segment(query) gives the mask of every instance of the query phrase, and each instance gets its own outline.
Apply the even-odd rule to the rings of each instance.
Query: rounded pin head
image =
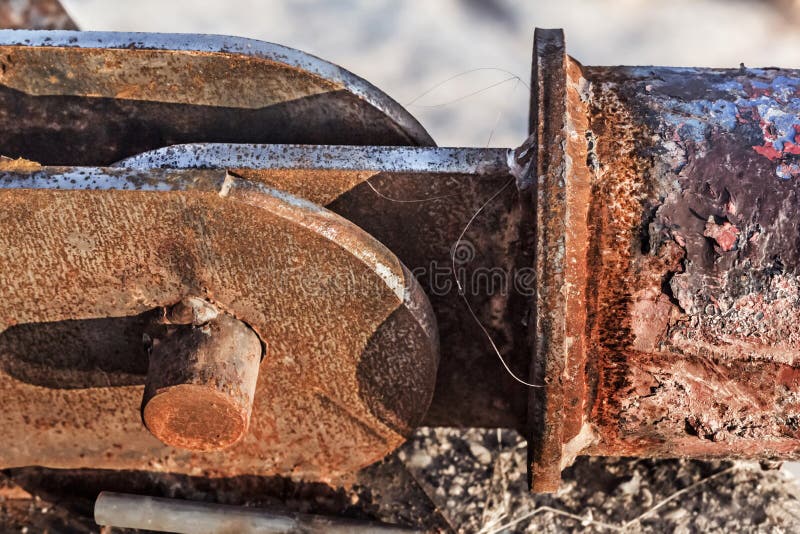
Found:
[[[149,431],[162,442],[170,446],[197,451],[211,451],[224,449],[236,443],[246,432],[249,418],[249,409],[236,403],[227,395],[209,386],[190,384],[182,384],[160,389],[146,404],[143,410],[143,419]]]
[[[249,424],[262,350],[260,339],[246,324],[219,310],[209,302],[196,297],[188,297],[164,311],[163,315],[152,324],[147,335],[149,357],[148,372],[142,408],[142,419],[150,433],[169,446],[196,451],[212,451],[224,449],[236,443],[246,432]]]

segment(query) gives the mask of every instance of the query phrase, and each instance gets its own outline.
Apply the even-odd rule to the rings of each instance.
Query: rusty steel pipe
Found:
[[[197,451],[211,451],[225,449],[240,440],[249,426],[262,352],[261,340],[247,325],[225,313],[221,313],[208,301],[195,297],[188,297],[166,310],[165,316],[156,320],[145,336],[148,347],[149,361],[142,406],[142,418],[148,430],[163,443],[175,447]]]
[[[578,455],[616,455],[650,457],[736,457],[760,459],[800,458],[800,197],[800,72],[783,69],[707,69],[586,67],[566,55],[561,31],[537,30],[535,38],[531,136],[521,163],[530,166],[529,181],[523,184],[530,216],[528,231],[534,248],[538,282],[530,334],[533,356],[530,379],[545,386],[531,391],[529,410],[532,485],[535,492],[556,490],[562,470]]]

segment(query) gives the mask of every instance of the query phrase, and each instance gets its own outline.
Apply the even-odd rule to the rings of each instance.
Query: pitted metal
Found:
[[[147,150],[171,144],[208,141],[372,145],[434,145],[433,140],[406,110],[372,85],[337,66],[291,48],[248,39],[209,35],[92,32],[0,30],[0,155],[25,158],[52,165],[105,165]]]
[[[521,245],[518,229],[519,208],[515,186],[520,175],[511,149],[265,145],[212,143],[172,146],[135,156],[116,164],[143,172],[156,168],[224,168],[234,174],[318,202],[355,223],[392,249],[417,278],[428,294],[438,318],[442,347],[442,360],[436,394],[426,423],[447,426],[508,426],[521,428],[524,424],[526,390],[518,388],[497,357],[487,336],[478,328],[469,308],[459,294],[453,276],[453,253],[463,249],[467,256],[457,258],[457,275],[465,287],[467,300],[481,323],[486,325],[492,338],[499,341],[503,355],[518,374],[526,373],[525,327],[513,317],[522,312],[528,288],[514,268]],[[490,279],[498,286],[487,288]]]
[[[260,449],[214,458],[226,473],[254,470],[323,478],[389,452],[415,424],[517,427],[529,435],[534,491],[555,491],[563,469],[579,454],[771,458],[800,458],[800,351],[797,181],[800,177],[800,73],[785,69],[688,69],[584,66],[569,57],[560,31],[536,31],[530,138],[517,150],[373,145],[429,145],[433,143],[399,107],[332,65],[284,48],[219,37],[1,32],[0,149],[13,156],[78,165],[117,163],[115,168],[46,168],[27,161],[3,162],[0,250],[15,251],[3,290],[13,303],[1,318],[12,347],[40,343],[37,325],[49,320],[45,344],[80,339],[52,361],[31,360],[32,350],[13,352],[5,360],[7,378],[59,391],[98,386],[108,409],[124,401],[108,392],[140,384],[141,359],[108,370],[101,356],[109,342],[85,321],[98,320],[130,352],[130,333],[153,319],[148,311],[198,291],[253,328],[264,341],[304,339],[316,349],[304,375],[281,375],[305,403],[256,425],[260,445],[289,434],[279,453],[253,468]],[[250,318],[247,306],[277,273],[302,273],[304,282],[340,272],[335,266],[360,266],[382,289],[379,296],[350,291],[328,307],[302,308],[296,298]],[[132,262],[108,246],[109,254],[150,274],[159,299],[136,287],[109,298],[96,290],[137,279],[124,269],[109,276],[86,276],[106,255],[93,253],[95,237],[114,230],[114,244],[125,243]],[[20,465],[45,456],[51,464],[75,465],[76,449],[52,430],[75,414],[61,412],[23,423],[50,447],[32,452],[7,444]],[[197,256],[223,232],[236,252],[220,270],[250,281],[235,291],[186,282],[206,279]],[[345,356],[330,359],[322,342],[352,335],[308,323],[313,316],[326,325],[359,325],[364,334]],[[261,209],[318,240],[311,244],[274,235],[268,225],[255,227]],[[11,415],[43,401],[29,391],[12,399]],[[168,455],[170,469],[196,470],[206,463]],[[312,459],[280,456],[310,438]],[[141,459],[119,454],[107,465],[142,467]],[[283,346],[281,364],[291,366],[298,354]],[[263,397],[276,405],[292,401],[261,389]],[[141,228],[166,240],[154,249]],[[436,372],[436,335],[442,336],[442,360]],[[276,270],[263,270],[273,256],[284,260]],[[160,269],[164,257],[175,264],[167,277]],[[112,388],[97,385],[111,373],[116,381]],[[347,438],[346,444],[324,435],[331,431]],[[506,370],[534,384],[528,389]],[[87,399],[80,410],[100,410]],[[339,286],[321,284],[327,296]],[[58,233],[77,224],[74,236]],[[434,379],[437,389],[425,414]]]
[[[0,321],[0,393],[7,408],[0,424],[6,431],[0,461],[5,466],[41,465],[65,468],[141,469],[221,476],[282,474],[327,479],[349,473],[380,458],[396,447],[423,416],[432,394],[437,361],[434,323],[425,297],[407,271],[385,247],[346,220],[307,201],[216,170],[133,172],[125,169],[33,168],[28,162],[7,163],[0,177],[0,256],[3,266],[0,290],[5,306]],[[259,370],[249,431],[237,444],[221,452],[191,453],[167,447],[148,434],[139,417],[147,358],[142,347],[143,326],[154,309],[172,305],[187,296],[201,296],[254,330],[268,348]]]

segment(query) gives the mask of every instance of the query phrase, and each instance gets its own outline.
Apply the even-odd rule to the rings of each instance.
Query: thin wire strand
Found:
[[[481,322],[468,300],[457,274],[455,254],[466,233],[480,213],[512,183],[516,180],[512,178],[496,192],[475,211],[464,227],[458,238],[451,248],[451,264],[459,294],[465,304],[468,311],[483,333],[506,371],[514,380],[528,387],[540,388],[544,385],[530,383],[517,376],[508,364],[487,329]],[[513,80],[517,80],[511,92],[511,95],[520,84],[530,88],[519,76],[507,70],[496,68],[476,68],[455,75],[437,84],[410,101],[406,106],[410,106],[423,97],[452,80],[476,71],[494,71],[503,72],[510,75],[510,77],[446,103],[429,106],[418,106],[421,107],[434,108],[452,104],[463,100]],[[368,178],[365,183],[380,197],[390,201],[402,203],[416,203],[450,198],[458,195],[453,194],[423,199],[397,199],[389,197],[378,191]],[[501,109],[497,115],[486,146],[490,144],[503,113]]]
[[[457,193],[427,198],[413,199],[398,199],[390,197],[377,190],[371,182],[372,176],[366,180],[366,183],[375,194],[382,198],[393,202],[402,203],[418,203],[446,199],[458,196]],[[488,148],[499,124],[500,121],[505,111],[501,108],[498,112],[485,147]],[[517,83],[514,84],[509,96],[512,96],[522,81],[516,77]],[[516,78],[510,78],[501,83],[508,81]]]
[[[376,189],[372,183],[370,182],[371,178],[368,178],[365,183],[372,189],[372,191],[380,197],[387,200],[394,202],[401,203],[420,203],[425,202],[445,199],[450,198],[457,196],[457,194],[451,194],[427,198],[415,199],[397,199],[387,196]]]
[[[497,534],[515,526],[525,520],[533,517],[541,512],[550,512],[560,516],[579,521],[583,524],[586,523],[614,531],[619,531],[623,529],[618,526],[587,518],[548,506],[539,506],[530,512],[517,519],[493,528],[492,530],[481,530],[482,533]]]
[[[695,489],[700,486],[714,479],[723,475],[734,471],[738,466],[735,464],[730,467],[717,472],[690,485],[682,489],[677,491],[663,499],[640,515],[624,524],[621,528],[626,529],[653,513],[668,503],[680,496]]]
[[[474,212],[472,216],[464,227],[461,233],[451,248],[451,266],[458,290],[460,296],[464,302],[470,314],[484,334],[491,345],[497,356],[505,369],[512,378],[523,385],[534,388],[540,388],[545,386],[539,384],[532,384],[518,377],[511,369],[502,355],[488,331],[480,321],[466,297],[463,287],[459,279],[456,268],[456,251],[463,239],[466,233],[474,221],[487,205],[488,205],[497,197],[510,185],[515,182],[515,178],[512,177],[496,192]]]
[[[407,107],[413,106],[419,108],[427,108],[429,109],[445,107],[462,101],[477,95],[513,80],[519,81],[519,77],[513,76],[479,89],[454,99],[441,103],[432,105],[412,104],[408,104]]]
[[[456,273],[455,256],[456,250],[463,239],[470,226],[485,207],[504,191],[515,179],[513,178],[507,182],[475,212],[465,226],[455,243],[451,249],[451,259],[453,272],[459,290],[459,294],[464,301],[470,314],[485,335],[503,366],[510,376],[518,382],[528,387],[540,388],[545,386],[538,384],[533,384],[521,379],[512,371],[499,350],[487,329],[483,325],[470,305]],[[495,130],[503,113],[502,108],[497,115],[494,126],[487,142],[487,148],[491,140]],[[520,80],[518,79],[512,90],[512,94],[519,84]]]
[[[624,532],[675,499],[721,476],[735,471],[740,466],[735,465],[717,472],[671,494],[657,503],[635,518],[620,525],[611,524],[585,517],[547,506],[540,506],[520,517],[497,527],[492,524],[487,525],[480,531],[495,534],[504,531],[536,515],[541,512],[546,511],[584,523],[587,523],[614,531]]]
[[[487,67],[479,67],[456,74],[438,83],[422,93],[404,105],[406,106],[410,106],[422,98],[449,82],[453,80],[475,72],[484,71],[492,71],[505,73],[519,80],[530,92],[530,86],[518,75],[510,71],[501,68]]]
[[[503,115],[505,109],[501,108],[498,111],[495,121],[486,144],[484,148],[488,148],[490,144],[498,126],[501,118]],[[520,81],[518,78],[517,81],[514,85],[509,95],[510,100],[519,85]]]

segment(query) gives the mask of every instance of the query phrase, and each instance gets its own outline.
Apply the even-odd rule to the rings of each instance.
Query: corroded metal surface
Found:
[[[116,167],[139,168],[226,168],[243,171],[263,169],[322,170],[423,173],[437,174],[464,173],[484,174],[507,171],[509,149],[501,148],[391,147],[321,146],[211,143],[170,146],[134,156],[114,165]]]
[[[523,184],[522,193],[533,197],[527,207],[533,214],[533,221],[522,221],[533,229],[533,260],[537,278],[530,325],[532,356],[530,382],[536,386],[531,389],[528,412],[532,489],[536,491],[550,491],[559,486],[561,469],[571,464],[580,448],[585,356],[583,335],[586,322],[585,299],[586,274],[585,263],[587,243],[586,220],[589,199],[590,175],[585,169],[587,120],[583,96],[585,85],[578,66],[566,56],[563,34],[560,30],[537,30],[535,36],[530,148],[520,157],[526,158],[529,176],[542,177]],[[553,146],[563,147],[563,151],[552,151]]]
[[[0,418],[3,429],[0,461],[4,466],[45,465],[53,467],[137,469],[214,476],[281,474],[327,480],[375,461],[397,446],[423,416],[431,397],[436,369],[435,326],[426,300],[407,271],[385,247],[344,219],[304,200],[234,177],[224,171],[136,171],[88,168],[37,168],[27,163],[6,164],[0,179],[0,251],[3,266],[0,283],[4,306],[0,322],[0,383],[5,410]],[[139,414],[144,381],[141,325],[150,310],[176,303],[188,295],[199,295],[251,327],[270,348],[260,367],[249,432],[236,445],[218,453],[190,453],[163,446],[142,425]],[[110,323],[109,333],[123,334],[96,347],[82,344],[81,333],[92,332],[89,343]],[[83,359],[66,351],[70,346],[88,354],[92,367],[72,366]],[[397,383],[385,391],[373,383]],[[58,376],[61,371],[69,380],[62,384]]]
[[[321,146],[211,143],[170,146],[140,154],[116,163],[114,167],[139,169],[143,170],[155,168],[176,169],[206,169],[221,168],[249,180],[257,181],[321,205],[326,205],[357,186],[384,173],[411,173],[419,175],[421,179],[437,180],[448,174],[468,174],[478,176],[508,173],[508,149],[389,147]],[[432,197],[423,197],[415,200],[425,202]],[[402,203],[410,199],[406,196],[397,200]]]
[[[142,407],[142,418],[148,430],[163,443],[178,448],[201,451],[211,451],[227,448],[243,437],[249,426],[262,352],[262,342],[246,324],[218,310],[207,300],[196,297],[187,297],[168,309],[149,325],[143,335],[148,357],[148,368]]]
[[[279,356],[262,362],[254,412],[258,445],[282,451],[253,465],[259,453],[247,438],[213,460],[227,474],[256,470],[322,478],[377,458],[417,424],[526,427],[534,490],[557,490],[560,471],[579,455],[800,458],[800,216],[797,199],[800,176],[800,72],[780,69],[697,69],[584,67],[567,55],[560,31],[536,31],[530,139],[517,150],[206,143],[202,141],[296,141],[350,143],[429,144],[430,140],[354,87],[345,88],[335,74],[288,52],[246,51],[243,43],[210,37],[201,48],[184,36],[136,37],[107,34],[50,34],[56,42],[5,43],[5,122],[17,112],[27,119],[0,134],[0,148],[49,162],[108,163],[169,142],[198,141],[135,155],[112,169],[39,170],[33,163],[5,163],[7,191],[0,247],[23,251],[2,280],[13,301],[2,319],[5,379],[58,392],[95,388],[89,410],[112,412],[129,401],[121,393],[141,386],[142,360],[120,358],[113,366],[99,354],[110,347],[96,329],[120,334],[116,352],[135,352],[130,336],[152,320],[152,307],[171,305],[190,293],[206,297],[252,328]],[[53,466],[79,453],[51,418],[23,422],[48,448],[8,443],[19,464],[47,454]],[[115,452],[106,465],[146,469],[204,469],[208,462],[169,451],[155,465]],[[91,252],[113,233],[114,242],[145,244],[110,257],[133,258],[107,278],[87,275],[109,258]],[[290,273],[293,296],[311,279],[336,303],[290,298],[268,283],[278,273]],[[383,288],[377,295],[348,280],[346,294],[334,280],[352,260]],[[264,139],[258,109],[273,110],[284,99],[307,102],[305,111],[279,109]],[[26,403],[55,404],[30,392],[12,398],[8,414],[24,414]],[[436,313],[444,352],[438,374],[434,349],[437,331],[424,291]],[[107,115],[129,133],[117,134],[91,122]],[[494,352],[495,344],[511,371],[535,384],[528,389],[508,374]],[[72,350],[33,356],[57,340]],[[288,220],[303,227],[303,239],[289,239]],[[78,115],[51,120],[68,102]],[[349,220],[382,243],[378,243],[317,204]],[[330,324],[359,324],[357,332],[336,330]],[[320,250],[311,261],[295,263],[290,259]],[[427,416],[425,410],[435,376],[436,392]],[[337,113],[333,131],[322,108]],[[258,295],[280,305],[258,308]],[[258,209],[281,219],[269,226]],[[260,418],[267,405],[282,416]],[[79,224],[74,235],[52,231]],[[88,223],[112,220],[111,231]],[[301,120],[306,110],[324,123]],[[323,358],[332,347],[346,356]],[[243,239],[248,250],[226,248]],[[327,435],[347,436],[347,445]]]
[[[58,0],[7,0],[0,3],[0,28],[15,29],[58,30],[78,30],[77,26]]]
[[[800,72],[780,69],[589,69],[584,72],[591,83],[592,129],[598,132],[597,152],[598,164],[593,221],[615,221],[616,229],[593,227],[596,236],[603,236],[592,263],[600,303],[606,311],[595,324],[598,379],[592,418],[599,431],[597,443],[589,450],[610,454],[683,455],[699,456],[796,457],[800,454],[797,401],[800,330],[798,324],[800,254],[796,135],[800,128]],[[613,333],[606,317],[616,317]],[[609,231],[619,232],[613,243]]]
[[[42,31],[0,31],[0,154],[21,157],[53,165],[105,165],[146,150],[177,143],[206,141],[394,145],[433,145],[433,141],[415,119],[398,104],[370,84],[339,67],[293,49],[269,43],[233,37],[137,33]]]
[[[513,369],[523,377],[527,371],[526,327],[518,318],[524,315],[525,292],[533,287],[514,279],[517,256],[526,249],[518,233],[520,212],[513,168],[508,165],[512,150],[505,149],[197,144],[164,148],[127,159],[117,165],[145,170],[152,168],[224,168],[237,175],[264,183],[323,204],[363,228],[393,251],[411,270],[429,296],[438,319],[442,353],[436,393],[425,423],[430,425],[508,427],[523,428],[527,390],[508,375],[457,290],[453,276],[452,254],[457,254],[455,269],[465,288],[467,301]],[[456,246],[456,240],[471,220],[463,242]]]
[[[531,184],[524,183],[533,198],[526,206],[534,219],[526,222],[536,228],[531,244],[538,285],[533,300],[530,325],[533,356],[529,372],[530,382],[536,386],[530,391],[528,423],[531,429],[529,452],[531,459],[530,475],[534,491],[546,490],[559,481],[564,427],[564,391],[561,383],[565,365],[566,327],[566,268],[565,245],[567,220],[565,200],[567,183],[561,152],[551,150],[552,146],[563,146],[565,142],[566,99],[565,50],[561,30],[537,30],[534,39],[534,55],[530,122],[531,136],[530,147],[525,154],[530,175],[544,178],[540,181],[530,180]]]
[[[558,471],[580,454],[662,457],[800,458],[799,348],[800,260],[798,185],[800,162],[795,136],[800,132],[800,72],[780,69],[700,69],[583,67],[558,49],[556,62],[549,59],[547,46],[537,49],[535,60],[548,69],[535,78],[534,104],[553,111],[537,117],[534,133],[547,147],[562,146],[564,152],[542,151],[536,174],[536,247],[539,282],[534,307],[533,377],[545,387],[532,391],[531,416],[533,489],[551,491],[559,487]],[[561,85],[545,86],[554,77]]]

